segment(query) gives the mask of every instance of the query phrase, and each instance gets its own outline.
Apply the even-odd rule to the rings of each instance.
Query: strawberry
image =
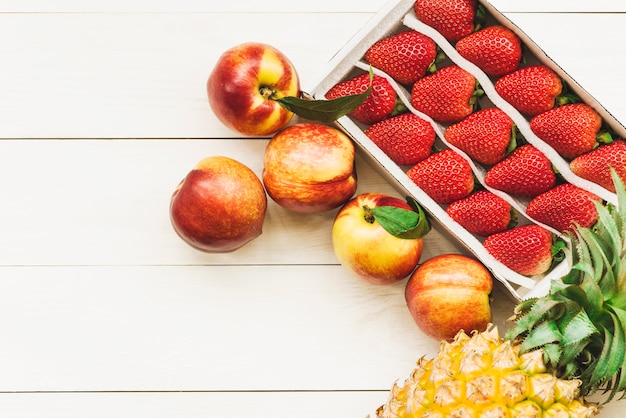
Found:
[[[572,172],[580,177],[596,183],[610,191],[615,193],[615,186],[612,180],[609,167],[613,167],[622,181],[626,182],[626,140],[617,139],[612,142],[607,144],[603,144],[591,151],[577,157],[570,162],[570,168]]]
[[[460,55],[477,66],[484,71],[487,75],[500,77],[517,69],[522,57],[522,47],[520,39],[509,29],[500,25],[494,25],[486,27],[463,38],[457,42],[455,48]]]
[[[508,102],[519,111],[528,115],[533,116],[551,109],[555,106],[555,102],[557,98],[562,92],[563,86],[561,79],[552,69],[544,65],[533,65],[535,66],[524,67],[501,77],[495,83],[495,90],[504,100]]]
[[[473,191],[474,185],[474,179],[472,170],[470,165],[466,159],[456,152],[450,149],[445,150],[434,153],[424,160],[418,163],[408,170],[407,175],[410,179],[437,203],[446,204],[468,196]]]
[[[476,88],[477,84],[473,75],[456,65],[451,65],[441,68],[419,80],[412,86],[411,101],[414,108],[441,123],[456,123],[472,113],[477,96],[482,93]]]
[[[548,271],[553,261],[552,246],[553,237],[550,231],[538,225],[532,224],[526,224],[501,232],[491,235],[484,240],[483,245],[488,252],[496,259],[506,266],[520,274],[529,276],[542,274]]]
[[[527,206],[526,211],[527,215],[539,222],[551,227],[560,232],[572,231],[575,225],[577,224],[583,227],[591,227],[596,221],[598,216],[594,201],[600,201],[600,198],[594,194],[570,183],[563,183],[537,196],[531,200]]]
[[[550,110],[533,117],[530,121],[530,128],[537,136],[549,145],[563,157],[567,159],[572,159],[595,148],[597,144],[596,138],[602,124],[602,117],[589,106],[583,103],[574,103],[556,107]]]
[[[536,148],[529,144],[525,144],[516,149],[504,159],[489,169],[485,175],[484,180],[486,185],[513,195],[532,198],[548,190],[553,187],[556,181],[556,176],[550,160]]]
[[[512,217],[512,207],[508,202],[490,191],[484,190],[478,190],[465,198],[452,202],[446,209],[446,213],[459,224],[472,233],[481,236],[488,236],[508,229],[514,221]]]
[[[418,19],[440,32],[449,42],[453,43],[473,32],[477,6],[476,0],[416,0],[414,10]]]
[[[424,76],[435,61],[437,57],[437,45],[431,38],[414,30],[407,30],[380,40],[371,46],[365,53],[365,59],[372,65],[388,74],[399,83],[408,85],[413,83]]]
[[[427,158],[431,153],[436,137],[435,131],[431,124],[412,113],[404,113],[393,117],[385,119],[371,126],[365,130],[365,134],[388,156],[397,164],[402,165],[413,165]]]
[[[375,75],[372,80],[372,91],[368,98],[354,110],[349,115],[361,123],[369,125],[378,122],[392,114],[395,108],[396,102],[396,92],[389,82],[384,77]],[[365,92],[370,84],[370,75],[365,73],[334,85],[325,95],[327,99],[331,99]]]
[[[505,112],[498,108],[492,107],[474,112],[461,121],[448,127],[444,133],[444,138],[450,143],[463,151],[476,161],[486,165],[493,165],[503,159],[511,147],[515,147],[514,122]]]

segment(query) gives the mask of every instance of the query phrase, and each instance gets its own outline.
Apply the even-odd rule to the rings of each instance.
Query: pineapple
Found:
[[[558,379],[546,368],[541,351],[536,350],[520,355],[520,345],[501,338],[496,327],[490,327],[486,331],[469,336],[461,331],[452,342],[442,342],[441,349],[435,358],[428,360],[422,357],[410,377],[401,386],[394,384],[388,402],[377,410],[377,418],[390,418],[429,417],[433,418],[456,417],[480,417],[484,418],[525,417],[592,417],[597,415],[599,408],[596,404],[584,402],[579,396],[579,380]]]
[[[622,182],[612,169],[613,182],[616,186],[617,205],[595,203],[599,214],[597,224],[590,228],[577,227],[571,235],[571,271],[563,277],[552,282],[549,294],[543,297],[524,300],[515,307],[512,328],[501,338],[495,325],[480,333],[475,332],[471,337],[461,331],[452,342],[442,342],[440,351],[432,360],[420,359],[414,371],[402,386],[394,383],[387,403],[377,410],[377,418],[430,417],[591,417],[599,415],[600,405],[585,401],[585,396],[597,393],[604,394],[604,402],[612,401],[618,394],[626,398],[626,191]]]

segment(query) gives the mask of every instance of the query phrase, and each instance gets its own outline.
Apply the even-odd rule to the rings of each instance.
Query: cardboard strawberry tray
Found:
[[[454,64],[471,73],[485,92],[481,99],[481,108],[498,107],[509,115],[527,143],[534,146],[548,157],[564,182],[573,184],[591,192],[606,202],[616,203],[616,195],[603,186],[575,175],[570,168],[570,161],[533,133],[529,124],[530,117],[521,113],[498,94],[494,87],[497,77],[489,76],[478,67],[461,56],[452,44],[439,32],[418,19],[414,9],[415,0],[394,0],[381,9],[333,58],[321,80],[310,93],[315,99],[323,99],[328,91],[338,83],[370,71],[370,65],[364,58],[369,47],[383,38],[408,30],[415,30],[431,38],[445,55],[445,59],[437,65],[438,68]],[[494,258],[483,246],[484,237],[473,234],[452,219],[446,212],[446,205],[438,203],[408,177],[407,171],[410,167],[398,165],[379,148],[364,132],[368,127],[348,115],[339,119],[336,124],[354,140],[362,156],[402,193],[415,199],[429,214],[433,226],[459,244],[462,251],[475,257],[488,267],[494,276],[514,300],[547,294],[550,279],[564,275],[571,267],[567,259],[554,264],[547,273],[531,276],[519,274]],[[603,126],[607,127],[619,138],[626,138],[626,128],[548,56],[519,28],[486,1],[478,0],[486,14],[483,26],[502,25],[514,32],[524,45],[524,58],[519,67],[541,64],[550,67],[563,81],[567,88],[595,110],[602,118]],[[437,134],[435,145],[437,149],[452,148],[470,163],[477,182],[487,189],[506,199],[518,213],[518,225],[538,224],[546,228],[568,243],[567,235],[547,225],[537,222],[526,214],[528,199],[520,198],[486,186],[484,180],[488,167],[475,161],[465,153],[445,140],[444,135],[447,126],[435,121],[411,106],[410,86],[401,85],[390,76],[374,67],[374,73],[387,79],[409,111],[430,122]]]

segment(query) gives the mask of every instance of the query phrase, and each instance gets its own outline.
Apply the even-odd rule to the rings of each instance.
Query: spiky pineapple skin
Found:
[[[394,384],[387,402],[376,411],[376,418],[443,417],[479,417],[483,418],[502,417],[593,417],[598,415],[600,409],[598,405],[587,402],[579,396],[580,381],[560,379],[547,371],[541,351],[533,351],[520,355],[518,345],[501,338],[496,327],[492,326],[483,332],[469,335],[461,331],[452,342],[442,342],[439,353],[432,359],[421,358],[409,378],[405,380],[403,385]]]

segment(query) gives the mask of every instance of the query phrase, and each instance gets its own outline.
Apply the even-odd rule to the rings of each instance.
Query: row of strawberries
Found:
[[[494,106],[479,109],[477,105],[482,91],[474,75],[453,63],[437,68],[445,58],[434,41],[422,33],[408,29],[380,40],[369,48],[364,58],[370,64],[410,90],[411,105],[415,113],[406,111],[390,81],[376,74],[371,82],[372,93],[366,102],[349,115],[364,126],[364,133],[398,165],[407,167],[407,176],[436,202],[445,206],[447,214],[470,232],[482,238],[486,250],[506,266],[519,273],[528,276],[545,273],[552,265],[554,235],[548,229],[533,223],[517,225],[517,213],[508,201],[488,189],[494,189],[528,201],[525,211],[527,216],[562,233],[570,230],[574,223],[589,226],[596,222],[597,215],[593,200],[601,200],[592,193],[560,179],[548,158],[531,144],[521,142],[513,120],[502,110]],[[478,8],[475,0],[419,0],[414,7],[417,18],[439,31],[456,49],[459,54],[493,78],[495,91],[528,119],[532,132],[569,160],[573,173],[612,190],[607,165],[626,167],[626,141],[616,139],[605,145],[597,140],[603,120],[593,109],[584,103],[561,100],[564,84],[555,72],[542,64],[523,66],[523,47],[518,37],[506,27],[496,24],[478,29],[474,25]],[[481,187],[469,161],[451,148],[436,149],[437,134],[432,124],[414,113],[423,114],[435,122],[447,126],[443,135],[446,142],[461,150],[486,170]],[[364,73],[333,86],[325,95],[329,99],[362,92],[370,85],[370,75]]]

